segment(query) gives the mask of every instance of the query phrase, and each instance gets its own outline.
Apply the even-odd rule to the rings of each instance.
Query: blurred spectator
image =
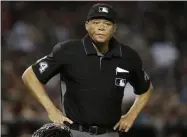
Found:
[[[154,67],[155,75],[157,75],[158,80],[157,80],[159,83],[160,84],[156,86],[158,86],[162,84],[162,86],[169,87],[172,85],[173,85],[172,87],[175,88],[174,85],[173,78],[174,78],[174,66],[179,56],[179,54],[176,48],[172,43],[164,42],[154,42],[151,48],[151,55],[152,53]],[[161,78],[163,79],[160,79]]]
[[[31,24],[27,24],[27,22],[22,21],[18,21],[13,25],[12,32],[11,30],[10,35],[7,40],[7,44],[9,49],[12,50],[19,50],[25,52],[32,52],[37,49],[35,48],[40,45],[42,41],[43,41],[42,36],[38,30],[32,25]]]

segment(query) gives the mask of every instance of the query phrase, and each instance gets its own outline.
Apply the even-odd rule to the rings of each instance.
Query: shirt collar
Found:
[[[122,56],[121,45],[116,39],[112,37],[109,43],[110,44],[109,51],[106,55],[106,56],[110,57],[114,56],[115,57],[120,57]],[[92,43],[92,41],[88,34],[82,39],[82,40],[86,55],[97,55],[97,52]]]

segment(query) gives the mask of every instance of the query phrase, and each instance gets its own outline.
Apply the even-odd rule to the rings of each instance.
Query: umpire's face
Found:
[[[104,43],[110,40],[110,39],[113,35],[116,30],[116,24],[115,24],[112,22],[108,20],[104,19],[93,19],[91,20],[86,22],[85,26],[87,31],[89,35],[94,41]]]

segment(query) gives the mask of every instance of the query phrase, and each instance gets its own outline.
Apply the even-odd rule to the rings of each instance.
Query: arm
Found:
[[[119,130],[123,132],[123,131],[128,132],[128,131],[132,126],[135,120],[139,114],[143,109],[146,105],[152,93],[153,89],[152,84],[150,84],[150,86],[148,90],[144,93],[140,95],[136,95],[135,101],[134,102],[132,106],[127,113],[128,114],[123,115],[118,123],[114,126],[114,130],[116,130],[119,125]]]
[[[43,107],[44,107],[48,114],[49,118],[52,122],[62,123],[65,121],[72,123],[72,121],[63,115],[61,111],[57,109],[47,94],[44,88],[44,85],[54,76],[60,72],[61,62],[57,59],[61,57],[62,57],[61,46],[60,44],[57,44],[54,48],[52,52],[48,55],[42,58],[35,63],[27,69],[25,71],[22,76],[22,79],[24,83],[29,89],[30,91]]]
[[[136,97],[134,103],[130,109],[127,113],[127,115],[131,115],[135,117],[137,117],[139,113],[140,113],[147,103],[152,93],[153,89],[153,87],[151,83],[150,86],[147,92],[144,93],[140,95],[136,95]]]
[[[38,80],[34,72],[33,71],[32,67],[30,67],[23,73],[22,78],[22,79],[24,83],[29,89],[29,90],[42,105],[46,110],[49,113],[57,109],[56,108],[55,106],[46,93],[44,89],[44,85]]]
[[[136,54],[134,61],[133,61],[135,65],[131,71],[130,75],[130,79],[129,80],[130,84],[134,87],[134,92],[136,95],[136,97],[134,103],[130,109],[127,113],[128,114],[123,115],[120,120],[114,127],[115,130],[119,125],[119,130],[122,131],[128,132],[128,131],[132,126],[135,120],[138,115],[143,109],[147,103],[152,93],[153,88],[150,80],[147,74],[142,68],[142,62],[139,56],[137,55]]]

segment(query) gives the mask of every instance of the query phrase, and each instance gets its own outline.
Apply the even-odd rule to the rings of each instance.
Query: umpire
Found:
[[[117,14],[111,6],[99,3],[92,6],[89,12],[85,23],[85,27],[88,33],[85,37],[80,40],[69,40],[56,44],[51,53],[40,59],[26,70],[22,76],[22,78],[25,84],[35,96],[37,100],[41,103],[48,113],[49,118],[52,122],[61,123],[68,122],[71,132],[74,137],[89,137],[93,136],[104,137],[119,137],[118,131],[126,132],[130,129],[138,115],[147,103],[152,91],[152,86],[149,78],[142,67],[142,62],[138,54],[131,48],[118,42],[113,36],[116,30],[116,26]],[[61,81],[66,82],[66,92],[62,94],[64,98],[63,101],[64,111],[62,112],[57,109],[44,90],[44,85],[54,76],[60,72]],[[136,95],[135,102],[127,113],[128,114],[122,116],[121,107],[123,95],[123,91],[128,81],[134,88],[134,92]]]

